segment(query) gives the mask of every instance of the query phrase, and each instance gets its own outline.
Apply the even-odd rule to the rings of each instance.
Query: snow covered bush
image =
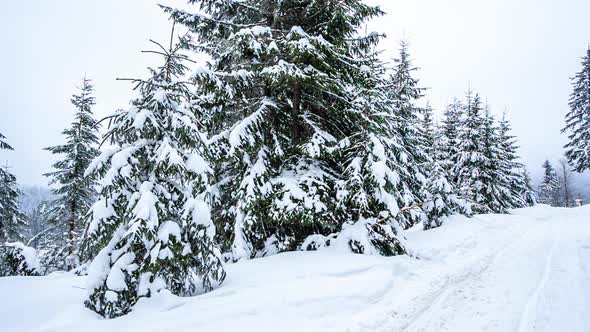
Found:
[[[20,242],[7,242],[0,249],[0,276],[35,276],[41,274],[40,262],[37,253],[35,249],[27,246]]]
[[[186,57],[180,53],[180,46],[191,41],[182,37],[180,43],[164,53],[165,63],[160,67],[150,70],[152,76],[145,80],[136,80],[140,96],[133,101],[129,109],[117,111],[111,118],[112,123],[106,136],[114,144],[92,162],[86,173],[97,172],[100,176],[101,193],[91,209],[91,217],[86,244],[86,252],[98,252],[88,268],[88,298],[85,303],[87,307],[108,318],[116,317],[128,313],[139,298],[148,297],[163,288],[178,296],[190,296],[209,291],[223,282],[225,275],[220,253],[214,244],[215,228],[212,223],[207,198],[207,191],[212,171],[208,161],[207,138],[200,122],[200,111],[184,77]]]
[[[361,219],[353,223],[349,223],[344,224],[342,229],[339,233],[326,236],[318,234],[311,235],[302,243],[301,250],[306,251],[314,251],[329,247],[340,252],[347,252],[359,254],[390,256],[405,254],[407,250],[404,243],[405,241],[401,240],[397,230],[383,220],[374,218],[370,219]]]
[[[360,219],[352,225],[345,225],[333,244],[337,247],[347,248],[345,246],[346,244],[353,253],[362,254],[392,256],[406,253],[406,249],[398,237],[397,230],[387,223],[376,219]]]

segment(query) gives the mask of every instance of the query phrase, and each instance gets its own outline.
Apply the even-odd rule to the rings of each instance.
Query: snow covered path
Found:
[[[590,207],[559,209],[539,206],[516,211],[513,215],[485,215],[470,219],[456,217],[442,228],[426,232],[412,230],[407,235],[408,241],[420,259],[405,257],[388,258],[345,254],[327,251],[307,253],[288,253],[228,266],[228,279],[222,287],[210,293],[192,298],[179,298],[165,294],[139,303],[129,316],[105,321],[82,307],[84,278],[62,274],[33,278],[0,278],[0,331],[173,331],[177,332],[204,331],[473,331],[564,331],[573,332],[590,331]]]
[[[424,313],[418,316],[406,327],[405,331],[461,331],[468,327],[470,331],[588,331],[590,327],[590,320],[584,316],[590,314],[590,275],[587,268],[590,261],[590,217],[571,213],[565,213],[559,220],[552,218],[535,218],[537,223],[519,236],[502,243],[501,248],[481,270],[474,269],[470,277],[455,282],[445,287]]]

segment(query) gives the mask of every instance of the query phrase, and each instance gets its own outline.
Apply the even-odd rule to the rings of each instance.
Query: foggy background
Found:
[[[580,63],[590,40],[590,0],[506,0],[486,1],[452,0],[414,0],[410,1],[370,0],[381,5],[388,15],[369,23],[367,31],[385,32],[388,37],[381,45],[386,59],[396,56],[400,39],[407,40],[422,86],[429,88],[426,98],[439,114],[454,97],[462,98],[469,86],[481,94],[499,117],[505,110],[519,142],[521,156],[537,182],[541,178],[541,163],[548,157],[557,166],[567,139],[561,134],[571,87],[569,78],[582,68]],[[96,91],[95,116],[99,118],[127,105],[132,94],[132,84],[114,79],[118,77],[144,77],[148,66],[159,65],[159,57],[139,52],[152,47],[147,39],[168,42],[171,24],[156,3],[185,7],[185,0],[99,0],[32,0],[5,2],[0,17],[1,62],[0,91],[0,129],[16,152],[0,151],[0,163],[9,166],[22,185],[45,185],[48,181],[41,175],[51,170],[52,156],[42,148],[63,143],[61,131],[68,126],[73,116],[73,108],[69,100],[84,76],[93,79]],[[590,176],[575,176],[579,193],[589,182]]]

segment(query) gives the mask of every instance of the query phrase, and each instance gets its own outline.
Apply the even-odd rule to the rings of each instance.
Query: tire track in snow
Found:
[[[526,304],[523,312],[520,317],[517,332],[523,332],[532,331],[531,326],[535,319],[534,311],[538,305],[540,296],[544,289],[549,278],[554,253],[558,242],[561,237],[561,232],[558,232],[548,253],[546,259],[543,274],[535,289],[529,297]]]
[[[451,294],[461,288],[461,285],[474,279],[482,275],[498,262],[502,257],[511,252],[514,246],[522,243],[522,242],[532,231],[531,229],[527,229],[521,236],[505,245],[504,248],[500,250],[486,259],[487,263],[477,270],[473,268],[466,272],[459,275],[449,277],[442,287],[431,297],[430,305],[428,305],[418,312],[415,317],[401,328],[401,332],[420,331],[424,331],[425,329],[419,326],[424,324],[424,322],[429,320],[429,319]]]

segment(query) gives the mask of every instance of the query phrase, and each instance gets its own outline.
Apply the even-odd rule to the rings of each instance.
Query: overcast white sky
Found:
[[[570,91],[570,77],[580,69],[580,60],[590,41],[590,0],[415,0],[409,1],[369,0],[380,5],[388,14],[369,25],[368,29],[387,33],[388,38],[383,44],[387,56],[394,56],[401,38],[409,40],[415,65],[421,68],[419,75],[423,85],[429,88],[428,99],[439,111],[455,96],[461,97],[469,85],[484,96],[497,115],[507,108],[521,146],[521,154],[535,177],[541,173],[540,165],[545,158],[560,159],[566,139],[560,133]],[[185,6],[185,0],[50,0],[7,1],[3,4],[0,16],[0,38],[3,46],[0,52],[0,63],[3,67],[0,82],[0,130],[15,148],[16,152],[0,152],[0,162],[9,164],[21,183],[29,185],[46,183],[43,173],[50,171],[52,156],[41,148],[62,143],[61,132],[71,121],[73,111],[68,99],[84,74],[95,81],[97,101],[96,114],[100,117],[128,104],[131,88],[128,82],[116,82],[115,77],[138,77],[144,74],[146,66],[157,64],[159,59],[139,52],[150,47],[148,38],[163,41],[168,39],[170,23],[155,3],[164,3]]]

